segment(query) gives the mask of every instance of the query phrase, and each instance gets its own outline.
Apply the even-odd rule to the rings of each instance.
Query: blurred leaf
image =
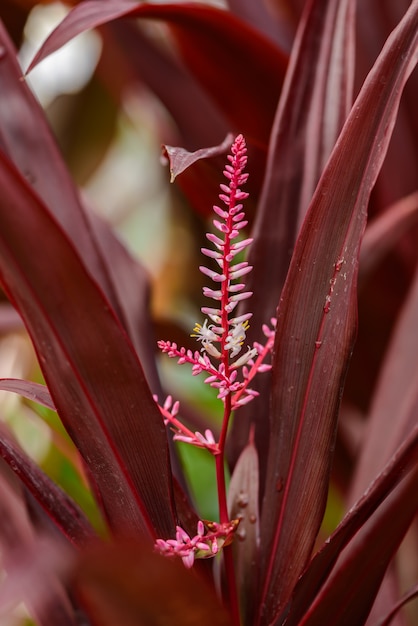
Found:
[[[286,55],[255,30],[226,11],[212,7],[189,4],[145,4],[135,5],[129,0],[108,0],[104,6],[102,0],[91,0],[76,6],[47,39],[29,67],[28,72],[50,54],[75,36],[83,31],[122,17],[140,17],[166,20],[170,26],[171,32],[175,36],[185,64],[211,95],[220,108],[235,126],[251,140],[267,144],[285,67],[287,62]],[[245,107],[236,106],[238,98],[245,102]]]
[[[394,618],[398,613],[403,606],[410,601],[418,596],[418,585],[407,592],[401,599],[393,608],[388,615],[376,624],[376,626],[388,626],[392,623]]]
[[[360,92],[318,185],[299,236],[279,305],[273,369],[272,426],[267,474],[267,485],[262,514],[262,590],[260,601],[263,624],[275,622],[290,597],[293,588],[310,555],[323,515],[336,429],[336,419],[343,382],[354,341],[356,318],[356,284],[359,249],[366,222],[366,211],[370,193],[384,158],[394,124],[403,87],[415,65],[418,33],[418,2],[414,1],[404,19],[391,36]]]
[[[418,222],[418,192],[415,192],[392,205],[372,221],[366,229],[361,248],[359,275],[359,286],[361,287],[363,283],[373,271],[380,261],[400,239],[405,234]]]
[[[135,542],[119,543],[99,546],[93,551],[89,551],[81,556],[75,577],[75,581],[79,596],[94,624],[102,626],[114,626],[119,623],[128,626],[195,626],[228,626],[230,622],[228,616],[211,589],[192,571],[186,569],[179,559],[172,560],[153,553],[147,545]]]
[[[47,387],[43,385],[36,383],[22,380],[5,378],[0,378],[0,390],[8,391],[16,393],[28,399],[38,403],[54,411],[55,407]]]
[[[95,537],[95,533],[82,512],[69,497],[42,472],[39,468],[21,449],[6,427],[0,425],[0,455],[6,461],[28,490],[69,540],[79,547],[88,543]]]
[[[102,29],[105,37],[102,56],[107,64],[101,78],[111,85],[120,78],[120,68],[115,68],[109,64],[114,63],[115,51],[115,41],[123,57],[118,61],[123,62],[125,71],[129,71],[135,80],[146,84],[163,104],[172,117],[183,146],[190,150],[219,142],[227,134],[229,125],[221,111],[182,63],[178,56],[167,51],[167,46],[158,45],[159,41],[148,35],[146,29],[141,28],[140,25],[127,20],[116,20]]]
[[[4,192],[0,205],[0,280],[24,320],[37,352],[48,387],[63,423],[85,460],[100,496],[99,501],[113,529],[127,532],[136,529],[150,534],[171,535],[174,530],[174,518],[167,442],[164,426],[133,349],[104,296],[90,276],[67,238],[41,201],[37,198],[9,161],[0,154],[0,183]]]
[[[0,588],[0,619],[3,624],[3,618],[16,606],[24,602],[39,626],[54,626],[58,623],[63,626],[75,626],[76,622],[73,609],[59,575],[68,567],[69,553],[66,546],[51,539],[41,538],[35,534],[23,497],[23,493],[7,480],[8,475],[2,466],[0,478],[0,540],[2,559],[2,571],[8,573],[3,578]]]
[[[3,95],[0,101],[0,146],[43,200],[74,244],[86,267],[108,298],[120,321],[124,325],[144,363],[151,384],[155,389],[157,378],[154,361],[149,359],[150,322],[147,307],[148,278],[142,267],[130,256],[104,222],[86,211],[80,201],[78,191],[70,177],[45,118],[45,114],[22,78],[21,71],[16,59],[16,52],[0,21],[0,43],[6,51],[0,62],[0,88]],[[132,283],[137,285],[136,291],[132,290]]]

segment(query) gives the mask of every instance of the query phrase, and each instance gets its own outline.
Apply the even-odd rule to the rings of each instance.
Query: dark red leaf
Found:
[[[106,58],[115,53],[112,39],[124,54],[123,61],[137,81],[147,85],[163,104],[170,114],[178,131],[180,144],[190,150],[217,143],[227,134],[229,127],[227,121],[211,98],[198,83],[178,58],[172,54],[167,53],[166,46],[159,46],[156,40],[135,24],[123,19],[111,23],[104,28],[105,36],[103,54]],[[112,79],[115,72],[105,66],[105,72],[101,72],[101,78],[108,84]]]
[[[103,294],[89,275],[66,236],[45,207],[9,162],[0,153],[0,183],[3,190],[0,206],[0,280],[24,320],[37,352],[48,387],[61,419],[88,466],[99,494],[99,501],[113,529],[123,532],[138,530],[154,535],[170,536],[174,530],[171,478],[166,437],[160,414],[152,398],[141,367],[131,345]]]
[[[354,50],[353,43],[354,16],[352,0],[337,3],[324,0],[308,3],[296,37],[272,132],[265,178],[252,235],[254,239],[249,255],[249,261],[254,267],[246,286],[254,293],[254,298],[243,305],[250,308],[253,313],[249,339],[262,341],[261,326],[275,315],[299,227],[325,163],[351,106]],[[260,395],[233,425],[232,445],[235,449],[234,457],[248,439],[249,425],[256,415],[256,443],[259,448],[262,480],[265,475],[266,445],[269,440],[269,425],[268,421],[270,378],[264,377],[257,380],[255,386]],[[331,119],[328,113],[332,110]]]
[[[279,305],[273,373],[272,422],[266,491],[262,516],[262,591],[260,600],[262,624],[274,623],[290,597],[293,588],[310,555],[322,518],[327,494],[327,482],[332,456],[340,394],[353,345],[356,320],[356,283],[360,241],[365,228],[368,199],[385,155],[395,121],[403,86],[415,66],[418,34],[418,3],[414,2],[402,22],[392,35],[367,79],[354,105],[317,187],[299,236]]]
[[[231,519],[240,519],[240,523],[235,535],[236,539],[233,543],[235,575],[239,592],[242,618],[244,625],[252,626],[255,612],[256,584],[256,578],[254,572],[257,566],[257,557],[260,539],[259,490],[259,468],[257,451],[252,439],[243,450],[237,462],[232,475],[228,491],[228,511]]]
[[[42,405],[52,410],[56,410],[48,389],[43,385],[28,381],[16,379],[2,378],[0,381],[0,390],[8,391],[16,393],[26,398]]]
[[[190,152],[181,147],[175,147],[167,145],[163,146],[163,150],[169,160],[170,166],[170,182],[174,182],[175,178],[193,164],[200,160],[223,154],[227,152],[231,145],[234,138],[232,134],[228,134],[222,143],[219,145],[207,148],[202,148],[194,152]]]
[[[283,614],[288,621],[289,626],[297,626],[309,606],[314,600],[317,594],[343,550],[386,498],[399,483],[408,471],[416,464],[418,457],[418,427],[416,427],[409,437],[399,448],[380,473],[369,486],[366,492],[350,510],[324,545],[314,556],[298,582],[292,595],[292,599]],[[365,558],[358,554],[358,559]],[[395,509],[392,514],[396,516]]]
[[[79,547],[89,544],[96,536],[93,529],[83,513],[73,501],[52,481],[38,467],[22,450],[5,426],[0,426],[0,455],[9,465],[25,486],[65,536],[75,545]]]
[[[389,563],[416,514],[417,506],[415,497],[418,486],[418,472],[416,468],[409,474],[385,501],[372,518],[368,520],[349,545],[347,550],[341,555],[336,569],[317,595],[313,604],[303,619],[298,622],[298,626],[315,626],[326,622],[330,626],[351,626],[355,624],[360,626],[365,623]]]
[[[189,4],[144,4],[138,5],[126,0],[108,0],[105,5],[101,0],[91,0],[76,6],[48,38],[33,60],[29,70],[80,32],[123,17],[142,17],[167,21],[176,39],[184,61],[189,69],[205,88],[232,124],[250,140],[267,145],[284,71],[287,63],[286,55],[255,30],[226,11],[212,7]],[[245,106],[239,106],[238,101],[245,102]]]
[[[153,553],[147,545],[131,542],[99,546],[94,550],[82,555],[75,578],[76,587],[92,623],[102,626],[114,626],[119,623],[128,626],[193,626],[230,626],[229,616],[220,604],[212,589],[192,571],[186,570],[180,560],[171,560]]]
[[[8,610],[10,611],[16,606],[24,602],[31,615],[39,626],[76,626],[75,614],[60,576],[68,567],[68,549],[62,542],[57,542],[53,539],[42,538],[35,533],[21,493],[14,484],[12,487],[6,479],[4,468],[0,477],[0,542],[2,554],[2,568],[6,573],[0,589],[0,605],[3,624]]]
[[[418,191],[391,205],[388,209],[382,213],[367,227],[362,244],[360,259],[359,278],[359,284],[361,287],[363,281],[371,274],[381,260],[399,240],[406,233],[417,223],[418,217]]]
[[[417,271],[409,293],[401,312],[387,351],[373,399],[368,420],[367,433],[359,457],[349,496],[351,502],[360,496],[374,476],[378,473],[399,444],[405,439],[416,424],[416,413],[410,410],[418,402],[418,373],[416,365],[418,346],[418,338],[416,330],[418,311],[418,271]]]
[[[0,85],[3,96],[0,100],[0,141],[5,151],[29,183],[43,200],[73,242],[87,269],[99,284],[131,338],[146,367],[148,377],[156,392],[156,374],[154,360],[150,361],[147,341],[150,336],[147,306],[148,278],[143,269],[126,251],[106,224],[97,217],[86,211],[81,203],[77,189],[71,179],[46,121],[43,111],[22,78],[21,71],[16,59],[16,52],[0,22],[0,44],[5,51],[0,64]],[[134,282],[138,286],[135,291],[130,287]],[[146,332],[141,331],[148,325]]]

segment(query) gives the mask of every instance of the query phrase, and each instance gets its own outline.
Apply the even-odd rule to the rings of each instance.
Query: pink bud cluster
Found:
[[[193,432],[184,425],[177,417],[180,406],[179,401],[173,402],[172,396],[168,395],[163,405],[164,406],[159,406],[165,425],[171,425],[174,432],[173,440],[181,441],[187,443],[195,445],[197,447],[205,448],[214,455],[220,454],[219,447],[215,440],[213,433],[210,429],[206,429],[204,435],[197,431]],[[158,404],[158,397],[154,395],[154,399]]]
[[[167,540],[157,539],[155,546],[156,550],[161,554],[165,556],[178,556],[182,558],[184,565],[188,568],[192,567],[196,558],[210,558],[215,556],[223,546],[231,542],[234,534],[239,523],[239,520],[232,520],[226,524],[222,524],[214,522],[206,522],[208,529],[206,532],[204,522],[199,520],[197,526],[197,534],[191,538],[181,526],[176,526],[176,538]]]

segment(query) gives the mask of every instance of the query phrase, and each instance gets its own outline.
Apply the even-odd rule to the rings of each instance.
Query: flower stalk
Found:
[[[199,521],[197,534],[191,538],[181,527],[177,527],[176,539],[159,539],[156,543],[157,550],[166,556],[180,556],[186,567],[192,567],[195,558],[208,558],[216,555],[222,546],[228,591],[227,595],[234,626],[239,626],[240,620],[232,550],[228,547],[232,540],[239,521],[230,519],[228,509],[225,470],[225,453],[228,431],[233,411],[253,399],[258,394],[248,386],[256,374],[267,370],[271,367],[264,362],[273,345],[274,330],[263,325],[263,331],[267,339],[266,345],[256,344],[242,352],[252,313],[236,316],[234,312],[239,302],[250,297],[253,293],[245,290],[243,279],[253,268],[245,261],[235,262],[236,257],[251,244],[252,238],[241,238],[241,232],[247,225],[242,203],[249,195],[240,189],[249,176],[244,171],[247,161],[245,141],[241,134],[234,140],[224,173],[228,184],[221,184],[219,198],[223,206],[213,206],[216,217],[212,221],[216,232],[205,235],[213,248],[202,248],[202,253],[218,266],[216,270],[202,265],[199,270],[215,283],[215,288],[204,286],[203,294],[215,302],[209,307],[202,307],[201,312],[208,317],[201,323],[196,323],[192,335],[202,347],[193,352],[168,341],[158,341],[159,348],[171,358],[176,358],[179,364],[191,364],[193,375],[206,374],[205,382],[218,390],[218,398],[223,402],[223,419],[218,442],[208,428],[205,433],[193,432],[178,419],[179,405],[169,396],[160,408],[165,424],[170,426],[174,432],[173,439],[207,449],[214,457],[215,462],[219,515],[219,522],[204,522],[210,531],[206,534],[203,522]]]

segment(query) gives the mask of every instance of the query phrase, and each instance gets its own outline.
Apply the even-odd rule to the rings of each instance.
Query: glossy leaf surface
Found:
[[[99,503],[103,508],[112,527],[123,532],[135,529],[152,534],[169,535],[173,529],[171,485],[165,430],[133,349],[104,296],[91,278],[66,237],[41,201],[36,197],[8,160],[2,157],[0,161],[0,180],[5,193],[0,206],[1,237],[0,246],[0,278],[2,284],[24,319],[35,346],[48,386],[61,419],[88,466],[100,496]],[[65,304],[61,298],[65,292]]]
[[[370,193],[384,158],[395,120],[402,89],[416,62],[418,3],[414,2],[407,14],[388,42],[359,94],[316,190],[298,239],[279,306],[273,374],[272,435],[268,466],[267,485],[262,522],[262,533],[264,581],[260,604],[263,608],[261,623],[270,623],[277,619],[309,557],[325,508],[327,477],[331,462],[340,394],[353,344],[356,320],[356,285],[359,248],[366,221],[366,211]]]

